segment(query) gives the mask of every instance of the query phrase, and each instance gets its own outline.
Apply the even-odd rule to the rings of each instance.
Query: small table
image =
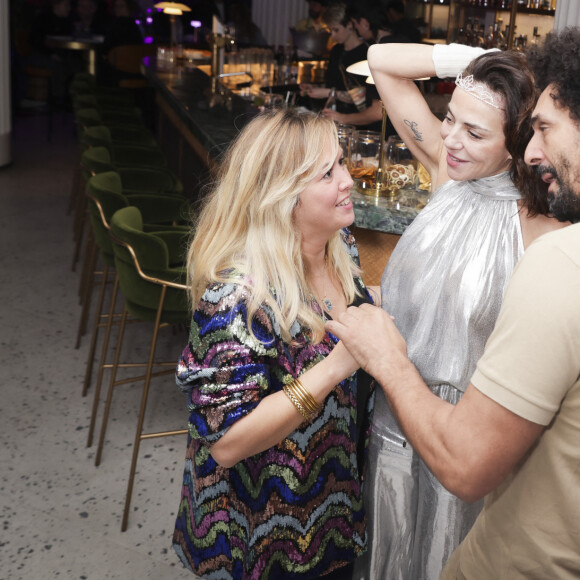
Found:
[[[51,35],[46,37],[45,44],[51,48],[57,48],[71,50],[78,50],[87,52],[87,71],[93,75],[96,75],[97,51],[98,47],[102,45],[104,41],[104,36],[99,36],[95,35],[87,38],[82,38],[71,36],[55,36]]]

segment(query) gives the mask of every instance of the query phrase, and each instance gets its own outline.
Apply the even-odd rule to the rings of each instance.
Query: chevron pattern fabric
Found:
[[[177,383],[188,396],[189,434],[182,491],[174,536],[174,548],[186,567],[200,576],[218,579],[304,579],[315,578],[351,562],[365,549],[366,538],[360,476],[357,465],[356,441],[357,385],[356,374],[339,384],[327,398],[322,411],[312,422],[304,424],[274,447],[241,461],[231,468],[220,467],[210,455],[209,446],[220,438],[232,424],[252,411],[265,396],[281,390],[283,386],[318,362],[332,350],[336,339],[328,334],[315,346],[307,340],[307,332],[296,323],[294,330],[295,346],[281,340],[271,312],[265,307],[258,310],[253,322],[254,338],[247,328],[247,296],[239,285],[212,284],[208,287],[194,314],[189,341],[178,364]]]

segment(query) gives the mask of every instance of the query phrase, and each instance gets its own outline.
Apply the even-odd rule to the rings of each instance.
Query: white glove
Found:
[[[447,78],[454,78],[467,67],[472,60],[485,53],[499,51],[499,49],[485,49],[477,47],[472,47],[455,43],[448,45],[442,45],[438,44],[433,47],[432,58],[434,64],[437,77],[442,79]]]

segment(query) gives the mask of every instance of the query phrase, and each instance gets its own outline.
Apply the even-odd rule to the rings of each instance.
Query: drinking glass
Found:
[[[396,189],[415,187],[418,181],[417,166],[417,162],[403,140],[397,135],[393,135],[388,138],[386,146],[387,165],[385,172],[389,188]]]
[[[373,185],[379,163],[380,141],[380,133],[373,131],[358,131],[355,138],[351,141],[351,161],[349,169],[357,188],[364,188]]]
[[[354,126],[345,124],[337,124],[337,130],[340,147],[341,146],[346,164],[350,172],[352,143],[356,133],[356,130]]]

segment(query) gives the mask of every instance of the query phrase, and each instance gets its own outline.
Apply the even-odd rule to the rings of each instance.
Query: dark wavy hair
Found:
[[[561,31],[548,34],[543,44],[532,46],[527,53],[528,64],[535,77],[536,85],[540,93],[551,84],[555,87],[554,99],[564,108],[569,109],[571,118],[580,125],[580,27],[567,27]]]
[[[506,148],[512,158],[510,169],[512,180],[522,195],[523,203],[530,216],[549,213],[547,198],[547,186],[541,180],[535,171],[526,165],[524,158],[526,147],[533,133],[531,119],[536,100],[536,92],[533,74],[527,65],[526,58],[522,53],[513,51],[485,53],[472,61],[465,71],[463,76],[473,74],[474,80],[485,84],[494,92],[503,96],[505,105],[504,118],[504,132]]]
[[[378,31],[388,29],[389,27],[389,22],[386,13],[381,5],[376,5],[367,1],[368,2],[358,2],[350,5],[347,10],[347,15],[350,19],[354,19],[357,23],[364,17],[369,23],[370,28],[374,36],[376,37]]]

